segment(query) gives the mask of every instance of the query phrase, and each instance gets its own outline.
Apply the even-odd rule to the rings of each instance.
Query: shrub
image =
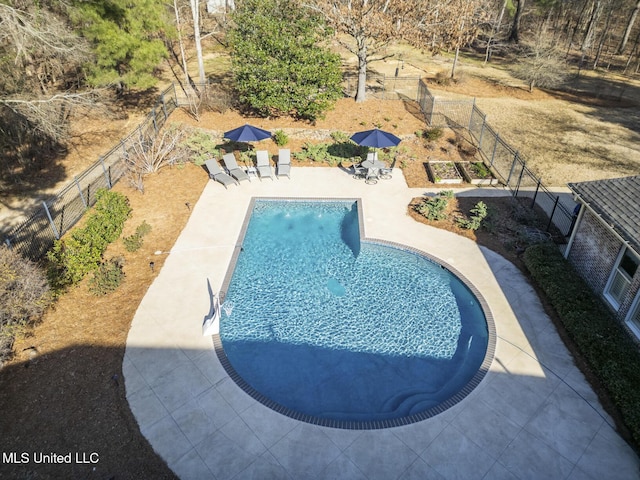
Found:
[[[553,244],[540,244],[528,248],[524,253],[523,260],[532,277],[547,296],[565,330],[600,382],[604,386],[618,410],[636,445],[640,445],[640,391],[637,387],[640,383],[640,352],[628,334],[606,306],[577,274],[569,263]]]
[[[448,72],[444,71],[440,71],[435,74],[435,78],[434,80],[436,84],[443,86],[448,86],[450,85],[452,80],[450,75]]]
[[[342,143],[349,142],[350,138],[348,134],[342,131],[332,131],[330,135],[332,139],[335,143]]]
[[[73,231],[68,238],[56,241],[53,247],[47,254],[49,265],[48,275],[50,283],[55,291],[59,291],[70,285],[77,283],[88,273],[98,268],[106,247],[120,236],[124,223],[131,213],[127,197],[119,193],[103,189],[96,192],[96,202],[93,212],[88,216],[84,227]]]
[[[0,249],[0,363],[10,355],[14,339],[27,325],[39,320],[44,311],[51,301],[49,286],[44,272],[36,264],[25,259],[7,247],[3,245]]]
[[[440,128],[436,127],[425,131],[423,134],[423,136],[426,140],[431,141],[435,141],[439,139],[443,136],[444,131]]]
[[[89,289],[95,296],[104,295],[112,292],[120,285],[125,275],[123,271],[124,259],[121,257],[115,257],[101,264],[94,273],[94,275],[89,282]]]
[[[488,213],[487,206],[484,202],[480,201],[470,210],[471,215],[469,219],[461,217],[457,219],[457,223],[463,228],[469,229],[474,231],[478,229],[481,225]]]
[[[287,144],[289,140],[288,135],[282,130],[275,130],[273,138],[274,138],[274,142],[279,146],[283,146]]]
[[[203,165],[205,161],[212,157],[213,154],[216,149],[216,143],[211,136],[211,135],[202,131],[194,131],[183,141],[183,145],[191,152],[191,157],[195,165]]]
[[[416,206],[416,211],[429,220],[434,221],[446,219],[448,215],[446,211],[450,199],[445,190],[435,197],[428,198]]]
[[[136,232],[132,235],[124,238],[122,240],[124,244],[125,248],[128,252],[134,252],[138,250],[142,246],[143,242],[143,237],[151,231],[151,226],[144,221],[136,228]]]

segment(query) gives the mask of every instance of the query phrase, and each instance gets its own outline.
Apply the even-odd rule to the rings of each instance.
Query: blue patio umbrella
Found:
[[[359,145],[377,148],[381,148],[397,146],[401,140],[400,138],[388,132],[376,128],[374,129],[355,133],[355,134],[350,137],[352,141]]]
[[[246,142],[259,141],[271,137],[271,133],[266,130],[246,124],[245,125],[226,132],[224,134],[224,138],[234,141],[242,142]]]

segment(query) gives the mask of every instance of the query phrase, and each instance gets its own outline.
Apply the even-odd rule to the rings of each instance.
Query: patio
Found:
[[[246,182],[226,189],[210,180],[194,209],[191,218],[169,254],[163,268],[140,305],[130,328],[123,370],[129,403],[142,431],[155,450],[181,478],[252,478],[303,479],[307,478],[392,479],[552,478],[563,479],[638,478],[638,457],[616,433],[609,418],[562,343],[530,285],[512,264],[470,240],[414,222],[406,213],[407,204],[414,197],[424,194],[426,189],[408,189],[400,171],[373,188],[337,168],[295,168],[290,179],[267,182]],[[380,430],[339,430],[302,423],[269,410],[241,391],[220,365],[210,337],[202,337],[201,324],[209,309],[208,279],[215,292],[222,284],[251,196],[288,197],[343,197],[363,199],[365,235],[407,245],[428,252],[455,267],[479,289],[493,312],[498,339],[494,361],[483,381],[468,397],[444,413],[412,425]],[[467,189],[468,195],[506,195],[507,191],[495,189]]]

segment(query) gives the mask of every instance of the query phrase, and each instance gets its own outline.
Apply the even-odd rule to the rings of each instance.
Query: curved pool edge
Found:
[[[475,285],[453,266],[437,257],[419,249],[392,241],[366,237],[364,229],[362,206],[362,198],[312,198],[304,197],[290,198],[252,197],[246,213],[244,221],[220,293],[220,301],[224,302],[224,296],[230,283],[252,213],[256,201],[261,200],[286,201],[322,201],[326,202],[339,201],[352,201],[356,203],[358,211],[358,222],[361,242],[386,246],[412,253],[423,257],[445,269],[461,281],[477,299],[485,318],[487,326],[487,345],[483,361],[472,378],[455,394],[436,406],[415,414],[392,419],[366,421],[327,419],[303,413],[286,407],[262,394],[245,381],[232,365],[225,352],[219,333],[212,336],[215,352],[223,368],[238,387],[255,400],[274,411],[296,420],[311,424],[333,428],[355,430],[375,430],[412,424],[435,416],[449,409],[464,399],[478,386],[489,370],[495,356],[496,340],[496,330],[492,312],[488,303]]]

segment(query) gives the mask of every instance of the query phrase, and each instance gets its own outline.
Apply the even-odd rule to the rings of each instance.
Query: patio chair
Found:
[[[258,172],[260,179],[264,177],[270,177],[273,181],[273,171],[271,166],[269,162],[269,156],[268,151],[264,150],[260,150],[256,152],[257,164],[256,164]]]
[[[378,168],[368,168],[366,174],[365,178],[365,182],[368,184],[373,184],[377,183],[378,179],[379,179],[380,169]]]
[[[357,179],[361,179],[366,177],[367,172],[367,168],[361,166],[361,165],[353,163],[351,167],[352,168],[352,172],[353,178]]]
[[[285,175],[290,179],[290,166],[291,168],[290,159],[290,149],[279,149],[277,165],[277,176],[281,176]]]
[[[209,177],[213,180],[223,184],[226,190],[228,185],[235,184],[239,184],[239,182],[224,172],[216,160],[214,158],[205,161],[205,165],[209,173]]]
[[[235,157],[233,153],[228,153],[223,155],[223,159],[222,160],[229,174],[238,181],[245,180],[251,181],[249,175],[238,166]]]
[[[381,168],[380,171],[380,178],[385,179],[391,179],[392,177],[392,171],[395,166],[396,161],[395,157],[391,165],[387,168]]]

